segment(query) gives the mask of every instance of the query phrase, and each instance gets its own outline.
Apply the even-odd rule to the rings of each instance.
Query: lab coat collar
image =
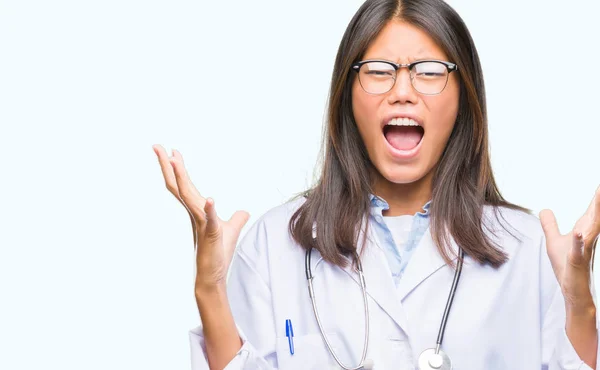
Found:
[[[430,227],[428,227],[419,242],[396,288],[401,301],[414,289],[422,282],[438,270],[445,266],[445,262],[441,256],[433,240]],[[371,213],[381,214],[382,210],[390,209],[388,203],[382,198],[370,193],[371,209]],[[450,245],[451,255],[455,256],[453,259],[455,262],[458,255],[458,246],[450,236]],[[422,207],[424,212],[418,212],[417,214],[428,218],[430,211],[431,199]],[[380,241],[376,239],[378,247],[382,245]]]
[[[386,200],[376,195],[371,193],[369,196],[371,208],[371,213],[380,214],[384,210],[389,210],[389,205]],[[417,212],[417,214],[424,216],[428,216],[430,211],[429,211],[431,204],[432,200],[431,199],[425,203],[422,208],[424,212]]]
[[[366,218],[360,228],[358,253],[361,257],[361,262],[368,296],[380,306],[405,333],[409,337],[407,317],[402,306],[402,300],[416,287],[434,273],[446,264],[440,255],[432,239],[429,227],[425,232],[407,266],[398,286],[395,285],[392,276],[386,257],[381,247],[375,247],[382,245],[373,229],[369,227],[366,244],[363,245],[362,241],[364,234]],[[387,203],[381,198],[371,194],[371,210],[383,206],[387,209]],[[360,285],[359,277],[355,270],[350,260],[343,270]],[[423,215],[428,215],[431,200],[423,206],[424,211]],[[457,256],[458,249],[455,243],[451,240],[451,246]],[[315,236],[316,222],[313,226],[313,238]]]
[[[429,227],[419,243],[398,285],[395,285],[383,250],[374,246],[379,243],[375,232],[370,229],[365,250],[361,249],[362,243],[359,243],[359,251],[368,294],[393,320],[409,337],[407,317],[403,308],[402,302],[410,292],[428,278],[446,265],[433,241]],[[360,284],[358,276],[350,262],[344,270],[350,277]],[[451,249],[454,255],[458,255],[458,245],[451,239]]]

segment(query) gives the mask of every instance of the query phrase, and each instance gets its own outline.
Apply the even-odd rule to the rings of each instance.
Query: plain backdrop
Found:
[[[227,218],[237,209],[245,209],[253,215],[243,232],[261,215],[311,185],[318,155],[325,106],[334,57],[346,25],[361,4],[360,0],[294,1],[86,0],[0,0],[0,369],[190,369],[188,330],[200,323],[193,295],[194,257],[189,219],[185,211],[166,190],[151,145],[157,143],[182,151],[191,176],[203,194],[214,197],[219,215]],[[567,232],[586,209],[600,180],[598,158],[600,66],[598,4],[597,0],[548,1],[518,0],[493,1],[451,0],[471,30],[482,61],[488,98],[491,151],[497,183],[507,199],[538,212],[545,207],[555,210],[562,232]]]

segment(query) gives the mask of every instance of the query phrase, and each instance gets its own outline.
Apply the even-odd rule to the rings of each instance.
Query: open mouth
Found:
[[[414,120],[406,118],[397,118],[392,120],[384,126],[383,132],[386,139],[391,146],[396,149],[402,151],[409,151],[417,147],[421,141],[424,135],[424,129]]]

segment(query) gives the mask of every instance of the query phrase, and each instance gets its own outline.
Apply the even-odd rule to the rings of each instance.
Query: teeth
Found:
[[[420,126],[417,122],[409,118],[395,118],[393,119],[387,123],[387,125],[404,126]]]

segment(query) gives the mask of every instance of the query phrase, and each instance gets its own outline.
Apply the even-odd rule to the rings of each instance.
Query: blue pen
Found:
[[[286,322],[286,336],[288,339],[290,354],[292,355],[294,354],[294,350],[293,337],[294,337],[292,323],[290,319],[287,319]]]

